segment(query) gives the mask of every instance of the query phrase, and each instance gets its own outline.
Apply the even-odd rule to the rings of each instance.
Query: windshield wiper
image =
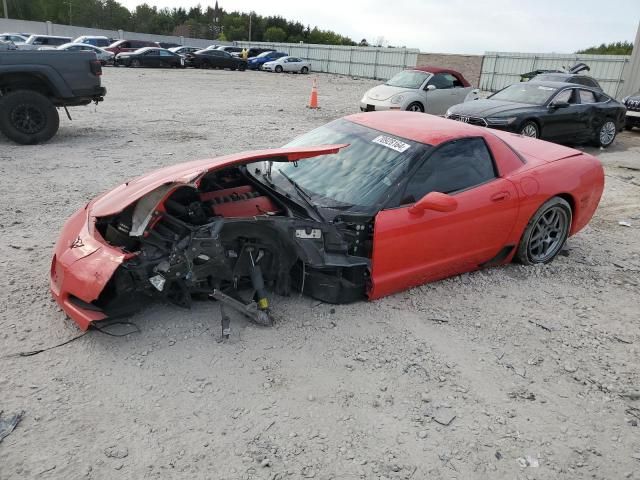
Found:
[[[312,202],[312,198],[310,194],[302,187],[295,181],[283,172],[281,170],[279,173],[291,183],[298,194],[300,198],[302,198],[307,204],[318,216],[324,223],[325,220],[317,206]]]

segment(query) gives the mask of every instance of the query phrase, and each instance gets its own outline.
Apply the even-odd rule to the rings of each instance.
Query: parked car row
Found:
[[[566,71],[545,71],[526,81],[508,86],[485,99],[479,99],[479,90],[473,89],[458,71],[431,66],[417,67],[400,72],[385,83],[366,92],[360,101],[360,110],[365,111],[388,110],[404,110],[429,113],[466,123],[520,134],[525,136],[558,142],[575,144],[592,143],[601,147],[608,147],[614,140],[618,132],[624,128],[640,127],[640,95],[624,98],[622,104],[604,93],[596,79],[579,73],[590,69],[585,64],[579,64]]]
[[[311,70],[311,64],[306,60],[290,56],[285,52],[280,52],[267,48],[211,45],[205,48],[140,40],[116,40],[103,36],[82,36],[73,40],[69,37],[45,35],[30,35],[18,33],[2,33],[0,39],[3,43],[0,49],[7,50],[15,48],[22,50],[40,50],[93,51],[102,64],[131,67],[174,67],[217,68],[243,71],[247,69],[262,70],[279,73],[290,72],[306,74]]]

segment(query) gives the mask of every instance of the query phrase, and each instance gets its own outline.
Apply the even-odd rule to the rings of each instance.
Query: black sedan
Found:
[[[239,70],[243,71],[247,69],[247,61],[233,56],[228,52],[220,50],[211,50],[205,49],[186,55],[186,65],[189,66],[199,68],[219,68],[223,69],[228,68],[232,70]]]
[[[485,99],[466,102],[452,107],[446,113],[447,118],[468,123],[519,133],[526,136],[548,140],[560,143],[581,143],[592,142],[599,146],[606,147],[612,143],[616,135],[625,125],[625,107],[598,89],[569,83],[553,82],[532,82],[520,83],[509,86]]]
[[[115,65],[119,65],[129,67],[166,67],[185,68],[185,62],[183,57],[171,51],[162,48],[146,47],[130,52],[119,53],[115,58]]]

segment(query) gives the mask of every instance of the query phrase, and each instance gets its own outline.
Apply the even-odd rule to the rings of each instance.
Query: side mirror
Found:
[[[457,200],[450,195],[438,192],[431,192],[422,197],[421,199],[408,209],[409,213],[416,215],[421,215],[426,210],[431,210],[441,212],[452,212],[457,208],[458,204]]]
[[[560,101],[558,102],[552,102],[549,106],[553,109],[566,108],[570,106],[569,102],[564,101]]]
[[[434,85],[427,85],[425,90],[428,91],[432,91],[437,89],[438,88]]]

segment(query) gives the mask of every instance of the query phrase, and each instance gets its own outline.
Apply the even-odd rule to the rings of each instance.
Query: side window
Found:
[[[580,89],[579,92],[580,99],[580,103],[585,104],[595,103],[598,101],[597,100],[593,92],[586,90]]]
[[[572,101],[573,97],[573,89],[566,89],[557,94],[553,100],[554,103],[560,103],[564,102],[571,103],[576,103]]]
[[[428,85],[434,85],[438,89],[449,89],[454,87],[454,82],[458,80],[450,74],[446,73],[437,73],[429,80]]]
[[[47,40],[46,38],[42,38],[38,37],[33,42],[34,45],[45,45],[47,44]]]
[[[407,185],[403,199],[402,204],[414,203],[428,193],[432,192],[451,193],[467,189],[486,182],[496,177],[493,161],[484,140],[480,138],[470,138],[453,141],[437,149],[417,170]]]
[[[160,52],[160,56],[164,56],[169,57],[173,56],[170,52],[162,50]]]

